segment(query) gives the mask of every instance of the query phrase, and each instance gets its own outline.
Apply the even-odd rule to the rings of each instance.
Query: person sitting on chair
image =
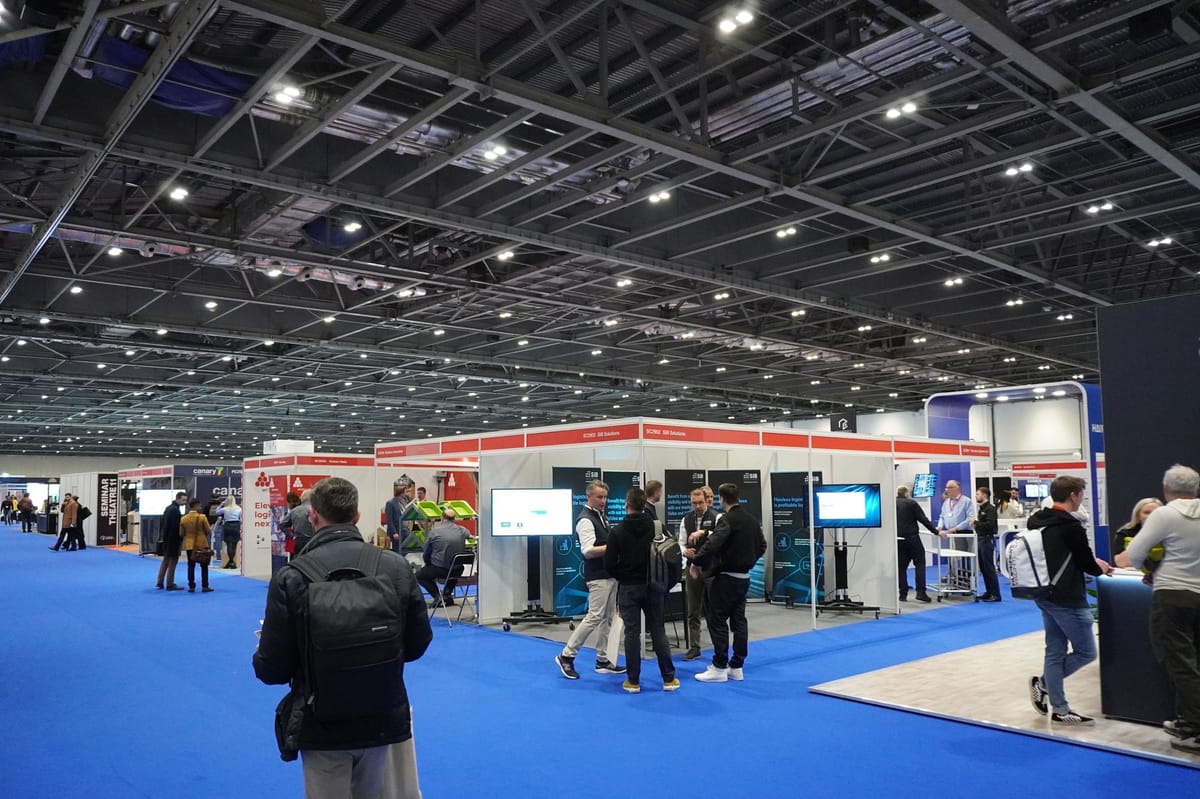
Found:
[[[469,531],[456,522],[456,514],[453,509],[445,508],[440,520],[432,526],[428,533],[423,553],[424,565],[415,573],[420,586],[434,599],[434,606],[437,606],[439,593],[436,580],[445,579],[445,587],[441,601],[446,606],[454,605],[454,590],[464,565],[460,563],[451,571],[456,556],[463,554],[466,550]]]

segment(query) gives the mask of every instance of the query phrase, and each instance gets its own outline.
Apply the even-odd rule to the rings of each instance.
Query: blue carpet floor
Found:
[[[589,652],[581,654],[582,681],[563,681],[552,660],[560,645],[529,637],[435,620],[435,640],[425,658],[410,666],[407,679],[414,706],[421,779],[427,799],[485,796],[494,799],[564,796],[577,799],[638,795],[879,797],[934,793],[942,797],[1057,797],[1076,792],[1095,797],[1126,797],[1137,792],[1176,798],[1197,794],[1195,771],[1075,746],[809,694],[806,688],[816,683],[1034,630],[1040,622],[1026,602],[964,605],[752,643],[745,684],[703,685],[690,678],[705,661],[678,664],[684,688],[673,694],[661,693],[654,664],[644,666],[642,695],[625,695],[619,677],[593,675]],[[214,571],[214,594],[166,593],[153,589],[157,560],[100,549],[65,554],[46,551],[51,539],[0,527],[0,607],[6,627],[0,660],[0,797],[231,799],[303,796],[299,766],[278,760],[271,727],[273,709],[283,690],[256,682],[250,665],[266,584]],[[987,676],[931,673],[928,679],[958,686]]]

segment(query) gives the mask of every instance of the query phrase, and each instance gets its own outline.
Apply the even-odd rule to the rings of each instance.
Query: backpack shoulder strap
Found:
[[[657,542],[665,537],[665,528],[663,522],[658,520],[653,520],[654,538]]]
[[[383,550],[378,547],[364,544],[360,553],[356,568],[360,572],[365,576],[373,576],[378,574],[381,564]]]
[[[329,573],[323,570],[309,557],[299,557],[294,559],[287,564],[298,571],[310,582],[323,582],[329,579]]]

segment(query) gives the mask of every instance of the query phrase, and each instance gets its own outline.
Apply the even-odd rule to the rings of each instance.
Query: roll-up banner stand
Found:
[[[745,511],[761,522],[763,521],[761,474],[759,470],[708,470],[708,483],[715,492],[722,483],[733,483],[739,487],[739,499]],[[749,598],[764,598],[766,589],[765,582],[766,556],[763,557],[750,572]],[[720,499],[718,495],[714,500],[714,509],[720,511]]]
[[[812,575],[815,570],[816,602],[820,603],[824,597],[823,542],[818,536],[815,542],[815,553],[811,551],[808,503],[808,472],[773,472],[769,474],[772,500],[772,598],[785,598],[796,604],[813,604]],[[813,472],[813,485],[821,486],[822,472]]]
[[[582,574],[582,556],[577,537],[573,535],[553,537],[552,581],[553,610],[561,616],[577,616],[586,613],[588,601],[588,590]],[[572,490],[572,520],[576,519],[580,511],[586,504],[586,488],[589,483],[601,478],[601,470],[594,467],[552,467],[552,488]],[[538,556],[540,540],[532,537],[529,541],[530,551],[529,586],[531,598],[540,595],[540,563]]]
[[[99,473],[98,478],[98,493],[97,506],[94,510],[94,515],[96,519],[96,545],[101,546],[116,546],[118,542],[118,536],[120,516],[120,497],[118,477],[116,473]]]
[[[666,513],[666,525],[669,531],[677,531],[682,520],[691,509],[690,498],[691,491],[706,485],[705,471],[699,470],[675,469],[665,469],[663,478]]]

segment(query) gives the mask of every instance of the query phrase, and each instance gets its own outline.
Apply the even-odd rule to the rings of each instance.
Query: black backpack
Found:
[[[316,719],[327,722],[343,721],[382,714],[405,700],[402,672],[404,657],[402,603],[394,583],[388,575],[379,573],[383,550],[364,544],[356,566],[325,573],[313,556],[301,556],[290,562],[308,581],[306,608],[306,635],[304,665],[306,693],[303,700]]]
[[[666,534],[662,522],[654,521],[654,532],[650,543],[649,584],[668,591],[680,582],[682,575],[682,552],[677,538]]]
[[[87,507],[81,505],[77,513],[77,520],[81,523],[92,515],[92,511]]]

